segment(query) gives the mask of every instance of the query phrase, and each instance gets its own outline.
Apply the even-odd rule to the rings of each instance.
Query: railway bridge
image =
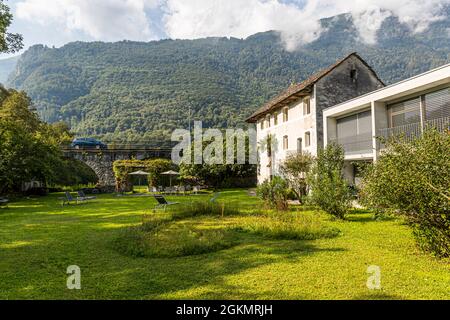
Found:
[[[64,147],[63,150],[65,157],[78,160],[89,166],[97,175],[99,179],[99,185],[106,190],[110,190],[115,188],[116,182],[113,167],[114,162],[118,160],[129,160],[134,159],[139,160],[158,159],[156,158],[171,159],[171,148],[157,148],[144,145],[122,145],[114,144],[109,146],[105,149],[85,148],[78,148]]]

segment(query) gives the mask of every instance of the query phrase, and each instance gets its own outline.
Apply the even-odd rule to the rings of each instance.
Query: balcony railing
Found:
[[[343,146],[346,155],[363,154],[372,153],[373,147],[373,142],[371,134],[363,134],[342,138],[338,138],[330,141],[330,142],[339,144],[339,145]]]
[[[442,132],[450,130],[450,116],[441,118],[425,121],[423,125],[420,122],[391,128],[379,129],[378,136],[382,138],[389,139],[399,137],[401,137],[410,142],[415,139],[421,136],[424,129],[429,128],[434,128]]]

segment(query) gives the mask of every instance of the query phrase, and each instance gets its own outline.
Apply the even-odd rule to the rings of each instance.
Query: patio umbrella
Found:
[[[139,176],[139,186],[141,186],[141,177],[144,176],[149,176],[149,173],[148,172],[140,171],[142,170],[134,172],[133,172],[128,175],[135,176]]]
[[[178,176],[181,174],[172,170],[171,170],[163,173],[160,174],[162,175],[166,175],[170,177],[170,187],[172,187],[172,177],[174,176]]]

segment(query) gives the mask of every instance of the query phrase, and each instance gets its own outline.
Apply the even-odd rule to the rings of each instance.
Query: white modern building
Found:
[[[433,126],[440,130],[449,130],[450,122],[450,64],[400,82],[336,105],[323,111],[324,131],[324,144],[335,142],[343,146],[345,150],[346,167],[345,172],[348,179],[354,183],[358,183],[355,161],[376,161],[383,147],[378,137],[389,137],[401,134],[408,138],[416,137],[428,126]]]
[[[301,83],[293,85],[256,111],[246,122],[257,124],[258,155],[259,159],[258,174],[258,182],[261,183],[275,175],[279,175],[279,166],[289,153],[306,152],[316,155],[318,150],[324,146],[323,123],[323,110],[350,99],[384,87],[383,83],[371,67],[356,53],[352,53],[328,68],[312,76]]]

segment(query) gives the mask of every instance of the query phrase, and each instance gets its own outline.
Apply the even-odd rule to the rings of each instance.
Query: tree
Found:
[[[246,137],[245,146],[246,163],[244,164],[193,164],[181,164],[180,167],[181,178],[189,181],[192,177],[201,182],[216,188],[243,187],[252,187],[256,185],[256,165],[249,164],[249,154],[250,150],[248,137]],[[224,161],[226,158],[227,142],[225,138],[223,143]],[[234,153],[235,151],[234,159],[236,163],[238,149],[236,140],[235,138]],[[204,141],[203,149],[204,151],[209,142]],[[191,149],[194,150],[194,145]]]
[[[30,111],[30,100],[25,93],[12,90],[7,90],[0,86],[0,193],[12,191],[19,191],[23,182],[28,182],[32,180],[36,180],[46,183],[51,183],[56,176],[57,168],[61,168],[62,158],[62,154],[60,148],[60,143],[69,137],[69,133],[61,128],[56,129],[52,126],[41,122],[36,114]]]
[[[14,53],[20,51],[23,47],[23,37],[19,34],[14,34],[7,32],[8,27],[12,24],[13,17],[8,6],[4,4],[3,0],[0,0],[0,53]]]
[[[416,139],[412,142],[407,142],[401,139],[387,141],[386,148],[372,168],[368,170],[363,180],[361,192],[363,203],[369,207],[379,210],[388,210],[407,219],[414,229],[414,233],[419,244],[423,249],[432,252],[438,256],[450,257],[450,136],[448,132],[440,133],[435,130],[427,130],[421,138]]]
[[[351,201],[351,197],[349,188],[343,176],[344,158],[344,151],[342,147],[336,144],[330,144],[324,149],[320,150],[307,179],[308,183],[311,188],[311,201],[316,205],[326,212],[340,219],[344,219],[346,212],[350,209]]]
[[[290,186],[295,193],[299,201],[303,202],[304,198],[308,193],[307,174],[310,172],[314,159],[312,155],[308,153],[296,153],[288,156],[286,158],[281,165],[280,168],[281,173],[288,182]]]

